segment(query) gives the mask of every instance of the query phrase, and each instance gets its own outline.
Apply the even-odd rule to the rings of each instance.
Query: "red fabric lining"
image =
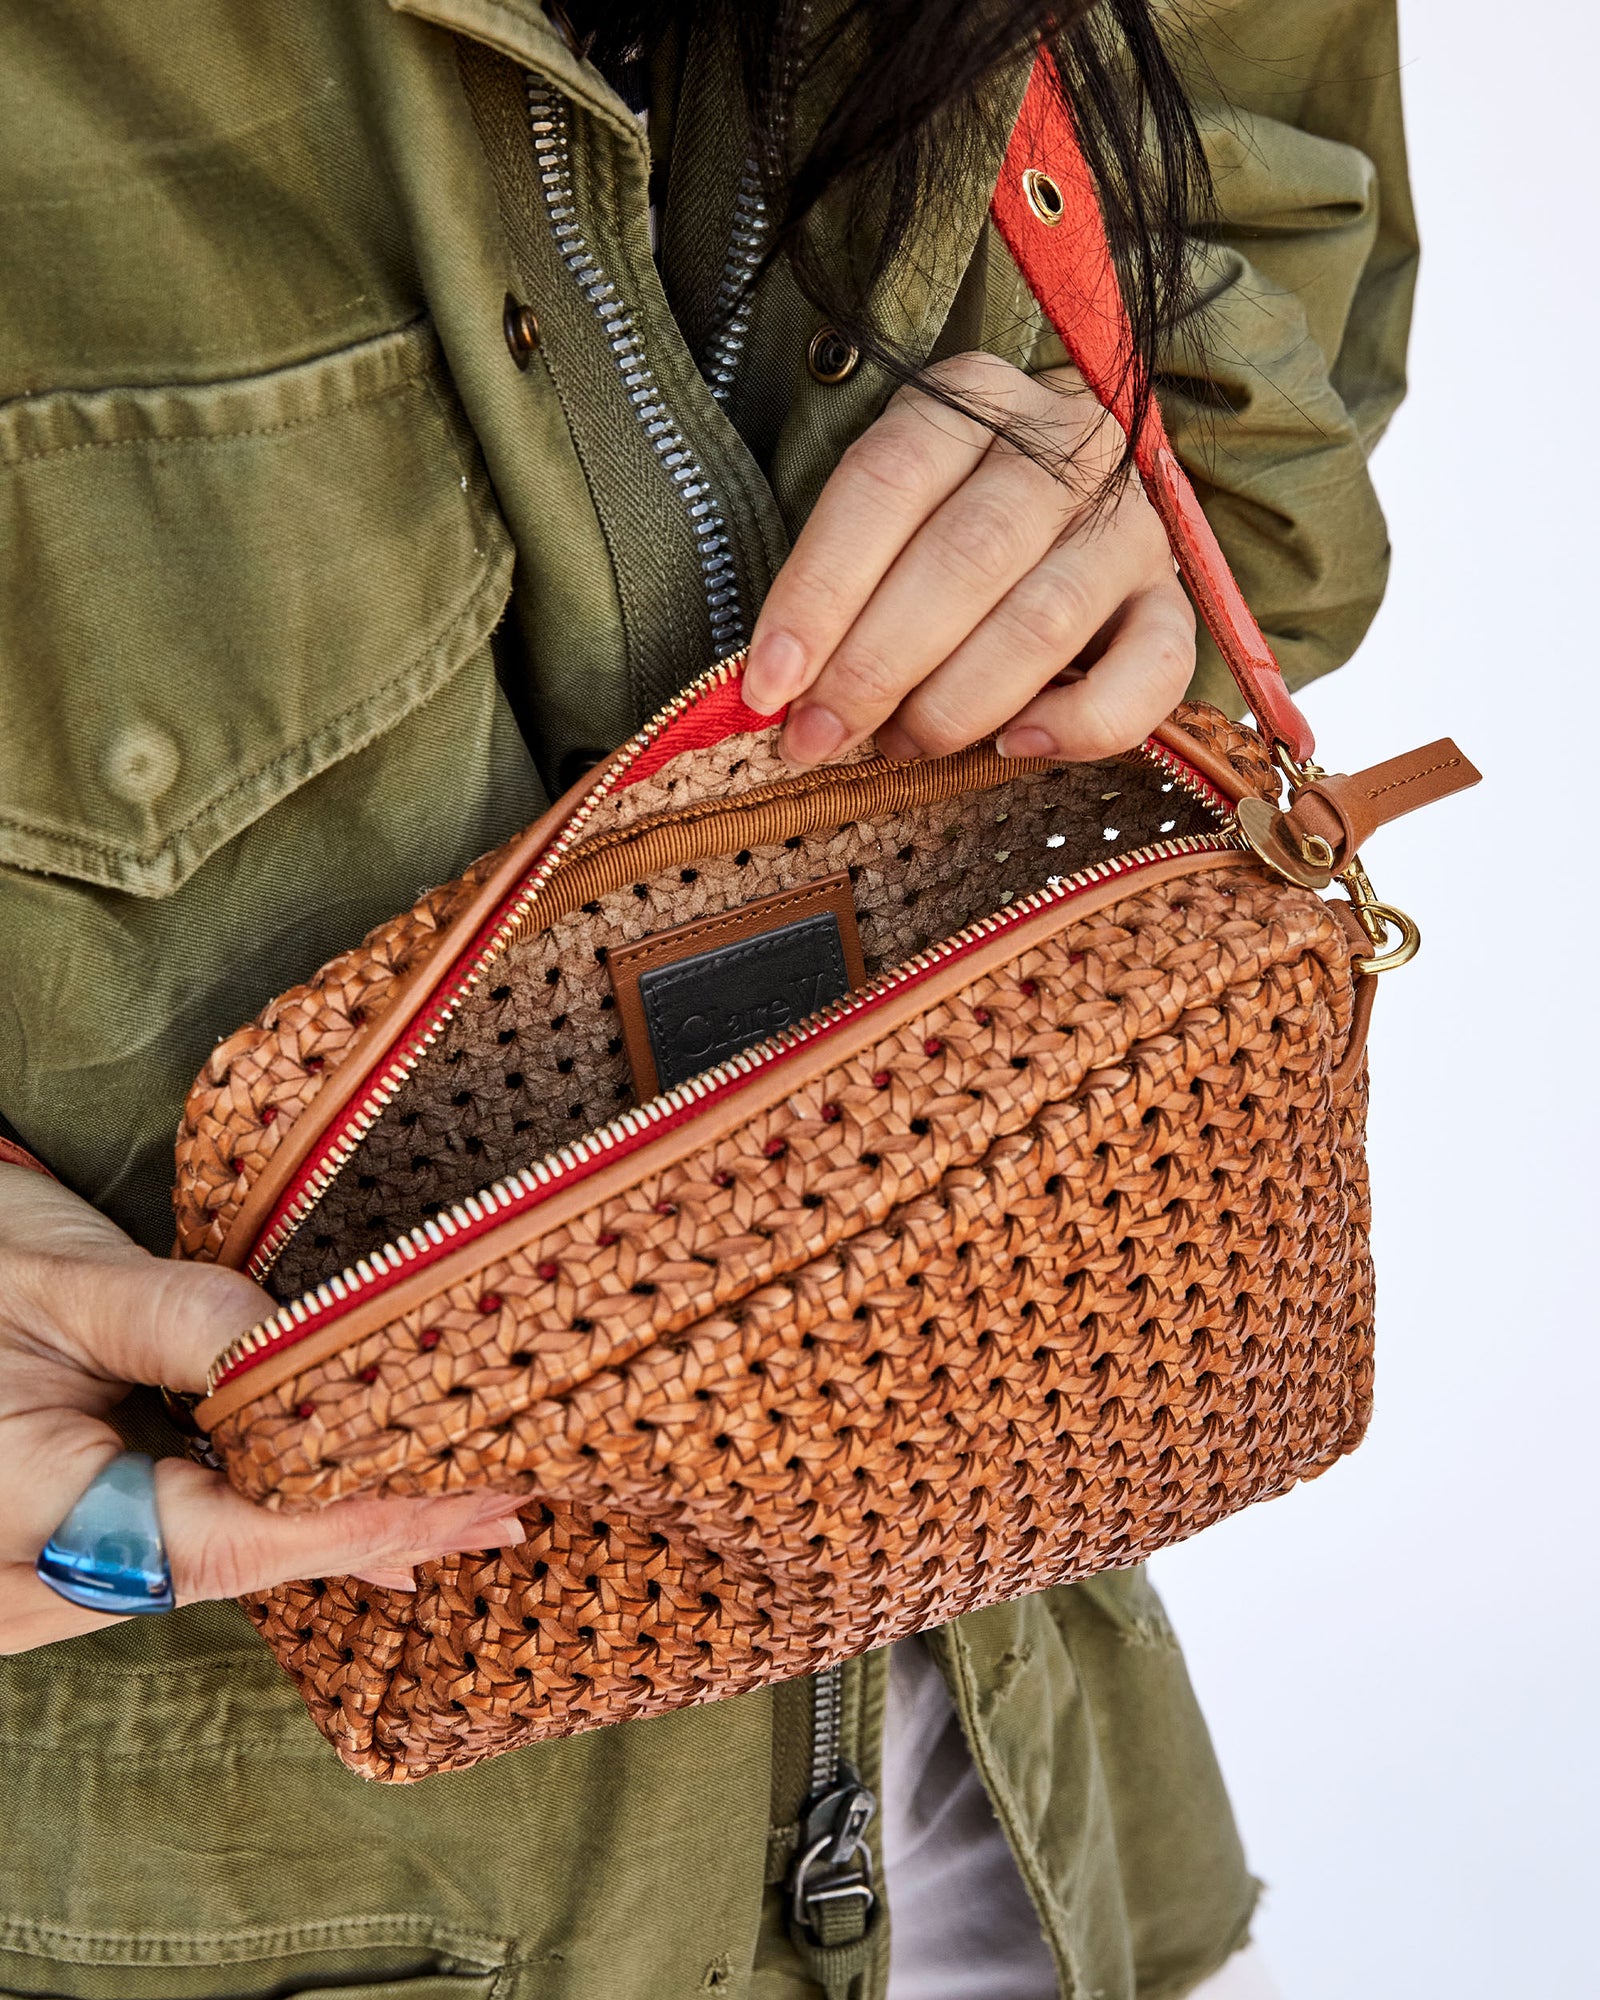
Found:
[[[622,790],[657,773],[667,762],[688,751],[713,747],[730,736],[764,730],[778,725],[787,713],[787,707],[766,715],[749,708],[742,699],[742,673],[703,695],[678,716],[631,766],[618,788]]]
[[[14,1165],[32,1170],[53,1180],[57,1178],[43,1162],[20,1145],[0,1135],[0,1164]]]

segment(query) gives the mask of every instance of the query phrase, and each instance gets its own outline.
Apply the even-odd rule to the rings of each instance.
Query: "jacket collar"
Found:
[[[606,123],[630,144],[642,145],[638,121],[596,69],[578,56],[569,46],[538,0],[387,0],[394,12],[412,15],[496,49],[518,63],[542,75],[563,94]]]

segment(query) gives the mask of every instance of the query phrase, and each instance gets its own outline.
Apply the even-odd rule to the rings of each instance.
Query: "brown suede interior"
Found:
[[[1049,881],[1157,840],[1211,831],[1218,818],[1145,761],[1120,760],[1033,770],[984,791],[800,833],[750,848],[699,854],[692,864],[668,866],[587,901],[508,949],[370,1131],[267,1278],[274,1295],[291,1298],[445,1206],[609,1121],[636,1101],[604,958],[609,947],[848,870],[869,979]]]

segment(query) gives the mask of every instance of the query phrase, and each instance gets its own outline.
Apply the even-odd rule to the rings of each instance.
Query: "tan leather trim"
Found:
[[[957,992],[971,980],[1135,891],[1186,875],[1250,865],[1250,857],[1233,850],[1217,854],[1180,857],[1113,878],[1025,920],[781,1060],[756,1072],[741,1086],[630,1155],[553,1194],[528,1211],[421,1269],[364,1305],[360,1303],[305,1338],[266,1356],[199,1405],[195,1417],[204,1430],[308,1367],[397,1319],[488,1263],[720,1138],[904,1021]]]
[[[1240,773],[1227,758],[1179,724],[1169,719],[1161,723],[1152,733],[1153,738],[1190,764],[1231,802],[1235,803],[1250,790]]]
[[[1354,774],[1337,774],[1323,777],[1297,791],[1285,816],[1284,837],[1293,848],[1307,835],[1327,842],[1333,851],[1335,873],[1353,861],[1373,833],[1393,819],[1481,782],[1481,774],[1448,737]]]
[[[1357,974],[1355,978],[1352,1021],[1344,1052],[1330,1077],[1335,1092],[1342,1094],[1360,1077],[1379,981],[1378,976]],[[1373,945],[1352,902],[1336,898],[1325,903],[1325,907],[1347,934],[1355,958],[1364,959],[1372,953]]]
[[[731,802],[711,801],[642,818],[616,832],[581,843],[556,872],[518,930],[529,935],[588,902],[662,871],[716,854],[768,845],[854,821],[872,820],[952,798],[982,795],[1015,778],[1056,768],[1055,760],[1002,758],[985,744],[943,759],[908,762],[875,761],[797,776],[795,780],[755,788]]]
[[[867,982],[849,875],[839,872],[791,890],[777,892],[718,915],[696,919],[653,934],[633,944],[611,947],[606,961],[617,1003],[617,1018],[640,1102],[659,1094],[657,1066],[640,990],[640,975],[664,965],[739,942],[811,916],[831,913],[837,921],[849,987],[856,991]]]

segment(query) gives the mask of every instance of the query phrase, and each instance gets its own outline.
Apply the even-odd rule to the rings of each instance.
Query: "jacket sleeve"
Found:
[[[1198,305],[1172,338],[1157,387],[1169,430],[1236,573],[1295,687],[1339,666],[1354,652],[1379,606],[1388,574],[1389,540],[1366,462],[1405,391],[1405,354],[1418,252],[1401,115],[1395,0],[1174,0],[1164,9],[1170,47],[1188,81],[1216,190],[1216,216],[1193,235]],[[1204,638],[1193,692],[1237,709],[1238,697],[1214,648]],[[1052,335],[1033,356],[1036,369],[1062,357]]]

